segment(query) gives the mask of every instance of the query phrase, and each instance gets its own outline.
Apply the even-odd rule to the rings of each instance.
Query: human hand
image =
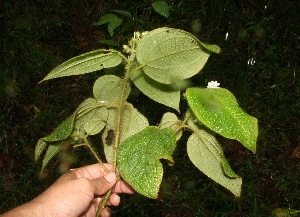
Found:
[[[28,203],[21,206],[9,212],[5,216],[26,216],[28,214],[39,217],[40,216],[72,217],[83,216],[96,216],[99,205],[103,199],[104,194],[114,187],[113,192],[110,197],[107,205],[117,206],[120,202],[120,198],[117,193],[132,193],[134,192],[130,186],[123,181],[117,181],[116,174],[112,172],[113,168],[111,164],[104,164],[109,172],[107,174],[99,163],[71,170],[63,175],[43,193]],[[111,213],[110,209],[107,206],[101,213],[101,217],[109,217]]]

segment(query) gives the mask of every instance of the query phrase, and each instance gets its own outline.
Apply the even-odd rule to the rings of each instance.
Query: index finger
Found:
[[[109,172],[113,171],[113,167],[111,164],[105,163],[102,165],[98,163],[90,165],[74,169],[72,169],[69,171],[77,177],[75,178],[80,178],[84,177],[90,179],[90,180],[99,178],[103,177],[106,173]],[[107,170],[108,171],[106,172],[103,167],[104,165]]]

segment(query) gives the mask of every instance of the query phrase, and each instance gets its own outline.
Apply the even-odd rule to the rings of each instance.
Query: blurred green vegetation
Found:
[[[16,2],[9,0],[1,0],[0,5],[0,145],[0,213],[30,200],[47,188],[69,165],[58,159],[43,174],[39,174],[40,162],[36,163],[33,156],[35,144],[39,138],[48,134],[77,107],[82,100],[91,95],[91,85],[101,72],[88,75],[63,78],[37,84],[50,70],[65,60],[84,52],[103,47],[99,40],[114,40],[122,44],[132,37],[133,31],[145,31],[164,26],[184,29],[194,34],[202,41],[218,45],[223,49],[220,54],[211,56],[203,71],[192,79],[192,84],[196,86],[206,86],[208,81],[215,80],[235,94],[242,108],[259,120],[259,136],[256,155],[252,154],[235,141],[219,138],[234,170],[243,177],[243,189],[241,198],[235,199],[224,189],[208,179],[190,163],[183,144],[179,143],[174,157],[176,161],[174,167],[165,167],[165,177],[161,191],[161,200],[150,200],[139,195],[122,195],[122,204],[113,210],[115,216],[270,216],[272,210],[278,207],[300,209],[300,130],[299,126],[300,108],[300,59],[300,2],[291,0],[281,1],[271,0],[267,1],[183,0],[166,0],[170,7],[170,14],[168,18],[158,15],[151,6],[154,1],[146,0],[134,1],[58,0],[49,1],[39,0],[20,0]],[[96,26],[90,25],[108,12],[115,9],[129,11],[134,18],[124,18],[122,25],[115,30],[114,37],[110,37],[105,26]],[[149,109],[148,104],[157,105],[140,93],[130,99],[144,115],[151,118],[151,124],[158,124],[164,109]],[[76,153],[78,161],[71,166],[84,165],[95,161],[81,151]]]

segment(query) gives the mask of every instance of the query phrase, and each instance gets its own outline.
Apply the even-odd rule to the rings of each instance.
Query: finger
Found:
[[[90,179],[90,180],[99,178],[105,175],[106,173],[105,168],[104,170],[104,166],[108,172],[111,172],[113,170],[113,166],[110,164],[104,164],[102,165],[98,163],[96,164],[94,164],[70,170],[70,173],[74,174],[77,178],[85,177],[86,178]]]
[[[106,207],[105,207],[101,213],[101,217],[110,217],[111,216],[111,212],[110,208]]]
[[[134,189],[127,183],[123,180],[119,180],[116,184],[114,190],[115,193],[124,193],[131,194],[135,193]]]
[[[109,204],[107,205],[118,206],[120,203],[120,196],[117,194],[116,193],[112,193],[109,199]]]
[[[103,195],[113,187],[116,183],[117,177],[116,179],[116,174],[112,172],[110,172],[103,177],[98,179],[95,179],[91,180],[91,181],[95,187],[94,191],[94,195]]]

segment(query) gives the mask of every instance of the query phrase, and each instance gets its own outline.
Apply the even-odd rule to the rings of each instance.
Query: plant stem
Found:
[[[107,173],[109,172],[98,155],[95,150],[94,150],[92,146],[86,136],[84,139],[86,145],[89,149],[93,155],[100,164],[105,172]]]

